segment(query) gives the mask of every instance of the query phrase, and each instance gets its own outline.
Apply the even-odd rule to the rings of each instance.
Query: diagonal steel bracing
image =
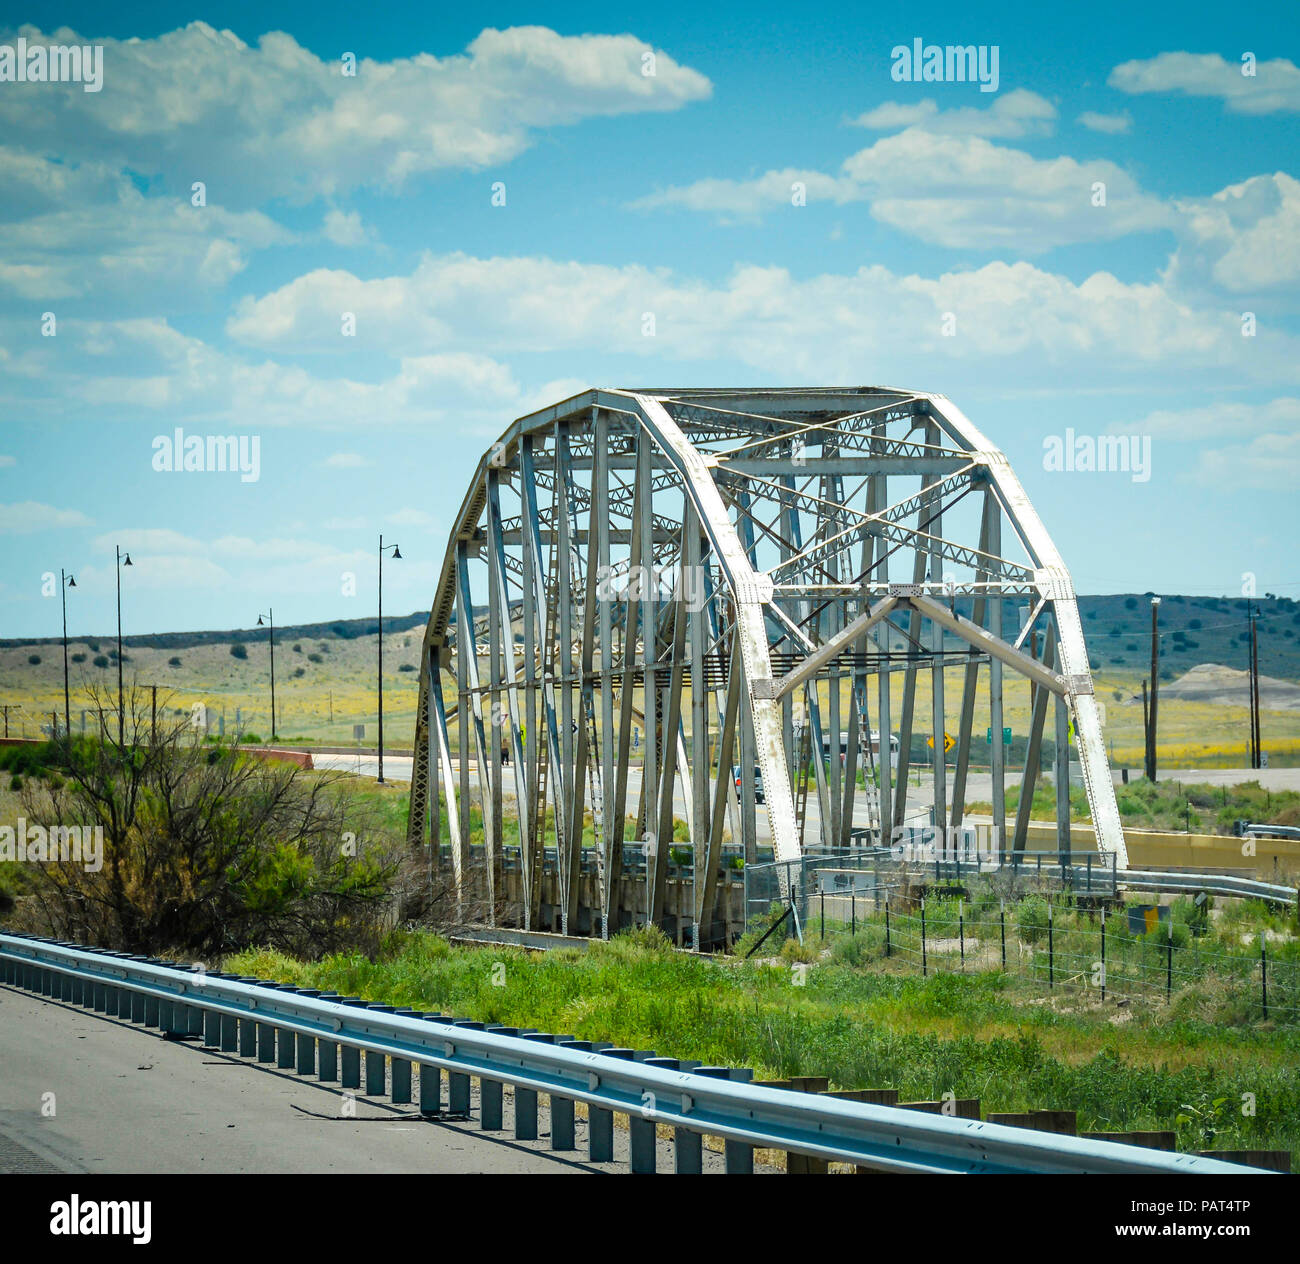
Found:
[[[599,936],[648,920],[686,943],[724,944],[743,928],[727,854],[795,860],[806,851],[890,840],[890,830],[925,820],[970,828],[964,800],[972,776],[987,775],[992,788],[991,838],[1008,849],[1025,843],[1027,806],[1008,835],[1004,793],[1010,776],[1052,774],[1057,786],[1056,844],[1064,855],[1079,841],[1069,822],[1069,769],[1080,770],[1100,850],[1128,865],[1070,574],[1008,462],[946,397],[888,387],[820,390],[592,390],[516,421],[477,466],[452,532],[424,640],[409,832],[412,845],[428,843],[431,829],[451,837],[450,879],[465,917]],[[1012,760],[999,737],[1010,713],[1029,716]]]

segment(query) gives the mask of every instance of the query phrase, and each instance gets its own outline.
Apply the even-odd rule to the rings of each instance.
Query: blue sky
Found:
[[[514,416],[592,384],[894,384],[947,393],[1010,456],[1084,592],[1177,591],[1238,595],[1247,571],[1263,590],[1297,595],[1295,495],[1300,473],[1300,161],[1300,52],[1290,6],[1090,6],[1086,19],[1037,6],[825,5],[490,6],[444,11],[315,3],[203,6],[0,5],[0,46],[23,37],[104,45],[104,85],[0,83],[0,636],[57,634],[58,599],[42,595],[42,574],[62,566],[78,574],[71,624],[101,634],[113,626],[113,543],[134,554],[123,607],[127,632],[249,625],[269,603],[284,623],[370,614],[378,531],[399,542],[405,559],[385,571],[387,610],[428,607],[449,521],[477,457]],[[261,477],[154,471],[154,439],[184,432],[258,436]],[[969,83],[895,81],[890,51],[913,42],[998,47],[997,92]],[[1044,469],[1044,441],[1067,434],[1151,436],[1151,478]]]

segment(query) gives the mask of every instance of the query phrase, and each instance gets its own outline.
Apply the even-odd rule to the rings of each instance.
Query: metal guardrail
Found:
[[[384,1094],[386,1058],[392,1060],[392,1101],[411,1101],[411,1068],[418,1065],[420,1109],[430,1115],[441,1111],[441,1072],[447,1071],[449,1108],[468,1114],[471,1076],[480,1080],[481,1124],[485,1130],[502,1128],[502,1085],[514,1086],[516,1138],[537,1139],[537,1094],[549,1095],[553,1149],[574,1149],[573,1103],[587,1103],[591,1161],[613,1161],[613,1114],[628,1116],[632,1171],[655,1171],[657,1124],[674,1128],[677,1172],[700,1172],[702,1136],[725,1138],[727,1172],[752,1172],[754,1148],[766,1148],[891,1172],[936,1173],[1141,1173],[1262,1174],[1260,1169],[1209,1159],[753,1085],[748,1071],[695,1065],[601,1044],[421,1013],[262,981],[25,936],[0,934],[0,982],[180,1035],[202,1034],[205,1044],[311,1075],[319,1063],[321,1080],[335,1081],[341,1063],[343,1087],[360,1087],[363,1050],[367,1095]]]
[[[1233,898],[1255,898],[1275,903],[1296,905],[1298,896],[1297,887],[1265,882],[1227,874],[1191,873],[1154,870],[1126,870],[1119,876],[1120,886],[1173,893],[1194,894],[1202,893]]]

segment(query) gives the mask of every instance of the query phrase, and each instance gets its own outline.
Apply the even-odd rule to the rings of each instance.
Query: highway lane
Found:
[[[341,1116],[342,1090],[290,1072],[263,1069],[192,1043],[165,1041],[156,1033],[0,986],[0,1173],[53,1171],[100,1173],[204,1172],[391,1173],[575,1173],[627,1170],[576,1161],[583,1148],[566,1158],[551,1155],[548,1135],[540,1143],[516,1142],[509,1135],[478,1133],[476,1123],[427,1123],[412,1108],[357,1096],[355,1119]],[[53,1118],[41,1113],[53,1093]],[[579,1123],[578,1144],[585,1147],[585,1124]],[[506,1125],[511,1127],[510,1098],[507,1094]]]

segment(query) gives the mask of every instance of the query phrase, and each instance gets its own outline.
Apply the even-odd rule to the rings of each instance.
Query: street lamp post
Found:
[[[117,601],[117,660],[119,716],[119,749],[124,748],[124,701],[122,659],[121,596],[121,574],[123,568],[133,566],[129,554],[123,553],[119,547],[115,546],[116,559]]]
[[[71,587],[76,587],[74,577],[66,574],[61,568],[62,632],[63,658],[65,693],[65,737],[70,738],[70,706],[69,663],[67,629],[66,600],[66,590]]]
[[[378,758],[377,783],[384,784],[383,749],[382,657],[383,624],[382,619],[382,585],[383,563],[385,553],[390,549],[394,560],[401,560],[400,550],[396,544],[384,545],[382,532],[379,537],[378,614],[377,692],[378,696],[377,716],[378,720],[377,751]]]
[[[273,742],[276,738],[276,712],[275,689],[274,660],[274,633],[273,608],[269,608],[265,616],[259,615],[257,622],[257,627],[269,625],[270,661],[271,714],[270,737]]]

